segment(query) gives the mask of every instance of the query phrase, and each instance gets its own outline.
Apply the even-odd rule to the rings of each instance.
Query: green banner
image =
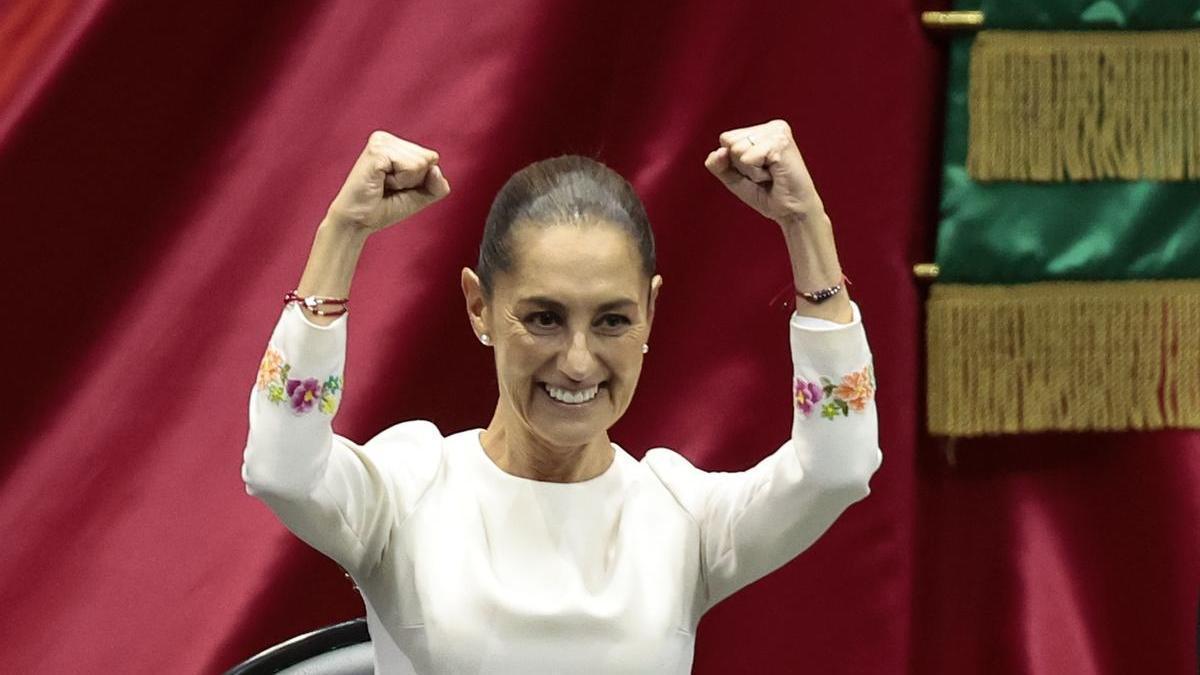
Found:
[[[1005,181],[983,183],[971,179],[966,168],[968,129],[968,81],[972,35],[952,38],[947,99],[943,180],[935,260],[940,267],[939,282],[977,284],[1009,284],[1047,281],[1134,280],[1200,278],[1200,182],[1108,181],[1041,183]],[[1200,2],[1045,2],[996,0],[991,2],[959,3],[958,9],[983,9],[986,27],[1034,26],[1041,28],[1113,27],[1088,19],[1103,14],[1100,9],[1107,6],[1120,15],[1126,27],[1177,27],[1200,23]]]
[[[1143,30],[1192,28],[1200,26],[1200,3],[1195,0],[1009,0],[973,0],[955,3],[955,10],[983,10],[987,29],[1051,29],[1055,30],[1120,29]]]
[[[1200,230],[1200,1],[1082,2],[1027,0],[958,2],[956,10],[982,10],[986,34],[953,36],[950,44],[942,189],[935,258],[940,270],[926,304],[928,432],[951,437],[1054,431],[1120,431],[1200,427]]]

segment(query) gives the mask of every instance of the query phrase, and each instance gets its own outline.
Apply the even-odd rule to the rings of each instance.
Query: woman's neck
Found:
[[[561,447],[551,445],[536,437],[521,425],[510,422],[499,404],[490,425],[484,431],[480,440],[485,452],[498,467],[507,473],[524,478],[546,482],[570,483],[586,481],[603,474],[614,460],[614,451],[605,431],[585,445]]]

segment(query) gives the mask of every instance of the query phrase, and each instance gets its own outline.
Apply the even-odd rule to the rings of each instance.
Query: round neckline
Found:
[[[612,460],[603,472],[589,479],[582,481],[567,482],[545,481],[524,477],[509,473],[500,467],[487,453],[482,444],[482,434],[486,429],[478,428],[469,433],[475,451],[480,461],[488,468],[484,470],[498,475],[503,479],[514,483],[542,487],[552,490],[575,488],[584,488],[608,483],[618,475],[618,463],[624,451],[619,445],[610,441],[613,451]]]

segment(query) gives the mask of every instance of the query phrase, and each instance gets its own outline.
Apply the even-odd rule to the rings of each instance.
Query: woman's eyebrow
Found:
[[[527,303],[540,306],[565,314],[567,310],[566,306],[560,302],[544,296],[533,296],[525,298],[518,299],[518,304],[523,303]],[[596,311],[600,313],[628,306],[637,306],[637,301],[628,297],[623,297],[605,302],[598,306]]]
[[[597,310],[600,313],[622,308],[628,306],[637,306],[637,301],[629,298],[619,298],[621,299],[614,300],[601,304]]]

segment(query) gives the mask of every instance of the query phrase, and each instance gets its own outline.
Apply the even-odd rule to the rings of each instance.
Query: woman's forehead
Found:
[[[513,296],[566,297],[558,298],[561,303],[573,299],[609,302],[619,297],[636,299],[641,297],[645,282],[639,253],[631,237],[621,228],[614,225],[569,223],[562,225],[519,227],[513,233],[513,265],[505,280]]]

